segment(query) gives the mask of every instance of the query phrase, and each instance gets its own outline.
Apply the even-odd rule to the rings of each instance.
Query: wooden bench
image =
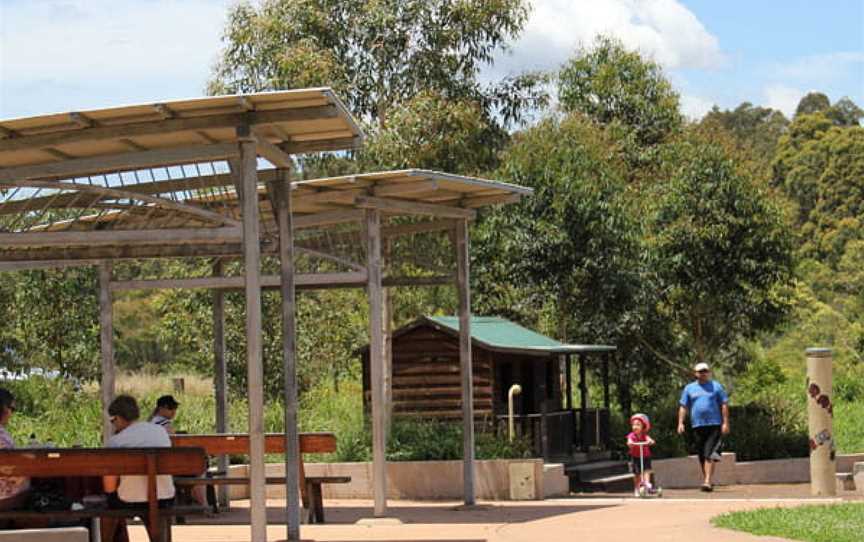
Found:
[[[308,523],[324,523],[324,514],[322,484],[350,483],[351,478],[347,476],[306,477],[302,454],[323,453],[331,453],[336,451],[336,439],[334,433],[320,433],[300,433],[299,438],[300,451],[299,466],[300,491],[303,507],[308,509]],[[202,448],[208,455],[249,454],[249,438],[247,434],[211,434],[209,435],[172,435],[172,441],[175,446],[190,446]],[[248,477],[228,477],[226,473],[220,473],[216,476],[178,479],[174,482],[179,486],[204,485],[247,485],[251,482]],[[285,435],[277,433],[267,433],[265,437],[265,454],[285,454]],[[284,477],[267,477],[265,483],[269,485],[283,485],[287,482]]]
[[[180,514],[187,515],[197,512],[204,512],[203,508],[178,507],[162,508],[158,507],[156,479],[157,475],[198,475],[206,469],[207,459],[202,448],[177,447],[172,448],[118,448],[28,449],[0,450],[0,476],[21,476],[31,478],[57,478],[138,475],[147,477],[148,495],[146,510],[123,510],[103,508],[89,508],[81,510],[41,511],[13,510],[0,512],[0,519],[25,519],[32,518],[58,520],[88,519],[106,517],[135,517],[146,513],[151,540],[171,541],[171,517]]]

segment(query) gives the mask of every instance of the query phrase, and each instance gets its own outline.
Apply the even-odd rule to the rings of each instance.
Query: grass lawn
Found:
[[[784,508],[772,508],[729,513],[713,518],[712,522],[715,526],[743,531],[762,536],[775,536],[810,542],[861,542],[864,538],[864,502],[850,502],[830,505],[815,505]]]

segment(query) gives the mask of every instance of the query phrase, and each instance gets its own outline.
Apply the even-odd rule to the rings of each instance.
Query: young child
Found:
[[[640,413],[632,415],[630,419],[632,432],[627,435],[627,443],[631,460],[631,469],[634,475],[634,496],[640,496],[640,485],[644,484],[644,486],[651,494],[654,491],[650,483],[651,475],[651,452],[650,448],[655,442],[648,434],[651,427],[650,421],[647,415]],[[640,463],[640,453],[643,454]],[[644,443],[646,444],[640,445],[636,443]]]

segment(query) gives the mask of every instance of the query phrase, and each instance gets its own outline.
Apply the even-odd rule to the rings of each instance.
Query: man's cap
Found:
[[[703,371],[710,371],[710,368],[708,364],[704,362],[699,362],[701,363],[697,363],[694,367],[694,371],[698,372]]]
[[[157,407],[161,407],[171,409],[176,409],[179,405],[179,404],[172,395],[165,395],[158,398],[157,403],[156,402]]]

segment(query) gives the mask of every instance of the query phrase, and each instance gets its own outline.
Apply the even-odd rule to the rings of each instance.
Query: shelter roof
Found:
[[[238,95],[206,97],[75,112],[60,113],[0,121],[0,168],[17,168],[13,171],[5,171],[5,178],[51,178],[52,170],[33,166],[98,157],[104,165],[82,170],[79,175],[111,171],[115,162],[105,160],[108,156],[135,152],[174,149],[182,147],[207,146],[237,142],[236,127],[245,123],[253,126],[257,134],[289,153],[350,149],[362,144],[362,131],[342,103],[328,87]],[[159,165],[171,165],[170,155],[165,158]]]
[[[540,356],[549,356],[562,354],[611,352],[616,350],[616,346],[593,344],[565,344],[501,317],[472,315],[470,319],[472,343],[485,349],[499,352]],[[450,336],[458,337],[459,329],[459,318],[454,316],[421,316],[420,318],[394,332],[394,338],[405,334],[423,325],[428,325]]]

